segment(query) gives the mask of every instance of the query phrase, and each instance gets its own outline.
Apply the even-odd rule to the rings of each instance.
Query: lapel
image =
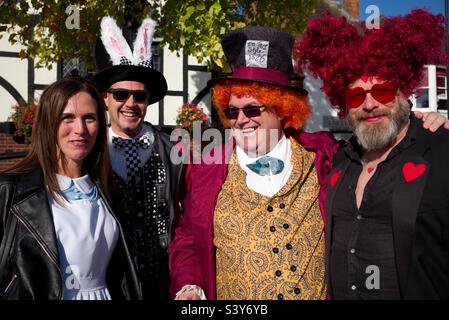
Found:
[[[190,164],[188,171],[189,178],[186,179],[192,184],[186,188],[191,188],[186,195],[190,198],[185,198],[184,205],[189,206],[190,214],[198,230],[197,235],[205,240],[209,239],[213,239],[213,216],[215,209],[217,197],[227,176],[228,164],[234,149],[234,142],[232,141],[226,144],[218,146],[212,150],[210,154],[203,157],[203,162],[199,164]],[[198,245],[208,245],[207,240]]]
[[[12,206],[17,218],[23,222],[28,230],[33,234],[50,256],[52,260],[59,265],[58,248],[54,224],[46,190],[43,185],[41,172],[35,171],[20,178],[17,183],[16,194],[16,198],[20,199]]]
[[[412,246],[414,242],[415,228],[417,214],[422,196],[431,167],[429,162],[426,161],[419,153],[415,152],[414,148],[407,148],[401,156],[401,163],[398,169],[401,171],[398,175],[394,184],[392,206],[392,222],[393,228],[394,246],[399,283],[401,294],[405,290],[409,268]],[[405,176],[410,177],[410,173],[417,167],[414,166],[424,164],[426,167],[425,171],[419,176],[408,182],[406,181]],[[407,164],[406,169],[403,166]]]
[[[348,158],[341,162],[333,168],[329,175],[329,179],[327,187],[325,212],[326,216],[325,223],[325,256],[326,278],[327,283],[328,287],[328,291],[331,295],[332,299],[331,277],[329,272],[330,268],[330,256],[331,240],[333,224],[332,216],[332,212],[333,202],[336,194],[338,193],[343,177],[346,173],[350,163],[350,159]]]

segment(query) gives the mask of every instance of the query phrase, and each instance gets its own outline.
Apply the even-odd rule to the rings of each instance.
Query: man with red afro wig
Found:
[[[324,271],[324,227],[323,214],[325,190],[332,158],[339,146],[329,133],[307,133],[300,131],[311,112],[305,89],[290,84],[289,77],[293,70],[291,53],[294,39],[291,35],[276,29],[251,26],[229,32],[222,40],[223,49],[232,68],[232,77],[211,79],[213,102],[224,125],[231,129],[234,140],[224,146],[225,161],[221,164],[195,164],[190,166],[187,177],[187,194],[184,201],[184,213],[170,248],[170,258],[172,279],[171,292],[178,299],[297,299],[324,299],[326,291]]]
[[[295,49],[299,60],[313,75],[321,77],[324,91],[328,96],[332,105],[339,109],[341,117],[346,117],[355,134],[335,157],[327,191],[326,208],[326,270],[329,295],[336,299],[449,299],[449,133],[443,129],[431,134],[423,128],[410,111],[408,97],[418,86],[425,64],[434,63],[448,64],[447,56],[442,50],[442,41],[446,34],[444,17],[415,9],[409,15],[386,18],[379,29],[364,30],[348,23],[345,18],[339,18],[329,15],[309,21],[308,28]]]

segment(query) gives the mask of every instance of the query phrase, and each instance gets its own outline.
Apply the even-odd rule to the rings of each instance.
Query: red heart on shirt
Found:
[[[367,169],[368,173],[371,173],[374,169],[375,168],[369,167]]]
[[[333,188],[338,180],[342,172],[342,170],[339,170],[337,171],[332,175],[330,179],[331,187]]]
[[[411,162],[406,162],[408,163],[405,163],[402,169],[405,181],[408,183],[416,179],[422,175],[426,170],[427,168],[425,164],[421,164],[415,165],[415,164]]]

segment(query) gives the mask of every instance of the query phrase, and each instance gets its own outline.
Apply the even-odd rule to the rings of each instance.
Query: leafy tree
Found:
[[[295,34],[303,30],[308,16],[313,13],[318,0],[286,0],[282,1],[262,0],[258,1],[210,0],[154,0],[150,1],[142,0],[135,1],[125,0],[9,0],[0,2],[0,37],[9,33],[9,42],[13,44],[18,43],[24,47],[18,54],[23,58],[27,56],[35,58],[37,67],[49,67],[61,58],[84,57],[89,67],[92,68],[91,51],[98,35],[99,25],[102,17],[108,15],[115,17],[120,25],[136,28],[144,16],[151,15],[159,24],[157,32],[163,39],[162,45],[168,45],[170,50],[178,52],[182,51],[196,57],[200,61],[207,61],[211,67],[214,62],[220,67],[226,66],[220,42],[222,37],[227,31],[252,24],[277,27]],[[70,29],[70,23],[75,24],[76,13],[67,11],[70,5],[75,5],[79,10],[79,26]]]
[[[84,57],[92,69],[91,51],[96,40],[100,22],[102,16],[109,15],[116,17],[119,23],[124,23],[124,16],[125,0],[119,0],[11,0],[3,3],[0,8],[0,37],[9,34],[8,40],[12,44],[19,44],[23,46],[19,53],[20,58],[30,57],[36,59],[36,67],[44,67],[51,68],[51,64],[62,58],[77,57]]]
[[[221,46],[221,38],[228,31],[248,25],[258,25],[276,27],[295,34],[304,30],[307,19],[314,11],[318,0],[286,0],[280,1],[264,0],[254,1],[248,0],[244,1],[216,0],[186,0],[182,1],[169,0],[165,1],[154,1],[152,7],[153,16],[157,18],[160,25],[159,32],[163,40],[162,44],[169,46],[170,50],[179,52],[182,48],[186,53],[196,57],[201,62],[206,59],[210,66],[213,61],[220,67],[225,67],[224,55]]]

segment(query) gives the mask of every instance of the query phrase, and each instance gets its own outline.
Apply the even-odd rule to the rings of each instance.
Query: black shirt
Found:
[[[330,262],[330,270],[333,292],[335,299],[399,299],[400,295],[393,243],[392,212],[393,181],[401,174],[400,157],[401,151],[410,146],[414,139],[408,134],[390,153],[386,159],[378,164],[376,171],[366,185],[360,207],[357,210],[355,191],[362,166],[360,155],[360,148],[353,137],[344,148],[345,156],[350,159],[350,164],[345,173],[340,184],[331,210],[333,222]]]

